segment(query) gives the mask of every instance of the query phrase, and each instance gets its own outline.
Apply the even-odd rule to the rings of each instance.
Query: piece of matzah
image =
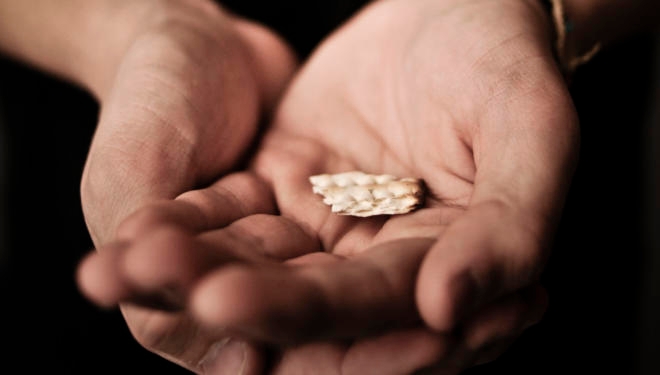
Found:
[[[334,174],[324,174],[312,176],[308,179],[313,186],[313,192],[324,196],[323,203],[332,206],[332,212],[342,215],[365,217],[377,215],[392,215],[409,213],[423,204],[424,194],[423,182],[419,179],[413,178],[400,178],[390,175],[372,175],[357,171]]]

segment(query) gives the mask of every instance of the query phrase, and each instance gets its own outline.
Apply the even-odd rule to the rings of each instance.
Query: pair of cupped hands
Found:
[[[373,2],[324,40],[307,61],[299,65],[286,43],[264,27],[238,17],[204,0],[188,0],[161,4],[136,31],[99,93],[101,114],[84,171],[81,190],[84,213],[96,249],[81,262],[77,279],[84,295],[101,307],[119,306],[134,337],[144,347],[192,371],[207,374],[406,374],[422,371],[450,375],[500,356],[527,327],[541,320],[548,298],[537,282],[547,260],[577,157],[579,129],[570,95],[553,56],[551,22],[537,0],[386,0]],[[335,215],[312,191],[308,176],[351,170],[423,178],[430,192],[424,207],[410,214],[388,217],[357,218]]]

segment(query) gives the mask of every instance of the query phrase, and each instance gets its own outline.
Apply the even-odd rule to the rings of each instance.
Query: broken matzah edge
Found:
[[[346,215],[360,217],[366,217],[380,215],[395,215],[409,213],[423,205],[425,196],[425,186],[422,179],[406,177],[400,178],[387,174],[378,175],[365,173],[360,171],[351,171],[334,174],[320,174],[309,177],[313,193],[323,196],[323,202],[332,207],[332,212],[341,215]]]

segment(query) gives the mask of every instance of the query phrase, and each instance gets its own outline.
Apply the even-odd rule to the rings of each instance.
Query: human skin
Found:
[[[99,245],[112,239],[118,223],[138,207],[154,199],[173,198],[182,192],[209,180],[234,166],[254,137],[259,121],[268,113],[296,68],[295,56],[282,40],[264,27],[229,14],[207,0],[65,0],[55,3],[44,0],[0,2],[0,48],[8,55],[42,69],[87,89],[101,104],[100,119],[88,157],[81,185],[82,202],[87,224],[95,244]],[[174,146],[178,151],[168,158],[161,150]]]
[[[91,41],[66,39],[79,68],[39,43],[15,43],[26,35],[0,40],[6,51],[87,87],[102,103],[102,114],[81,185],[86,218],[97,249],[80,267],[80,285],[88,298],[106,307],[120,303],[132,333],[145,347],[198,373],[237,363],[247,371],[259,371],[263,361],[257,342],[284,344],[282,337],[303,345],[281,350],[273,372],[289,373],[310,368],[361,373],[365,371],[403,373],[434,365],[449,373],[494,357],[527,326],[539,319],[545,305],[543,293],[534,283],[543,266],[577,153],[577,123],[566,89],[552,59],[550,26],[545,15],[534,1],[435,1],[388,1],[372,6],[327,41],[308,62],[287,93],[245,173],[222,178],[208,188],[195,190],[236,167],[257,131],[257,123],[276,102],[296,63],[281,41],[265,30],[231,17],[202,1],[154,2],[137,12],[116,11],[126,26],[108,50],[99,52]],[[433,192],[429,207],[404,217],[359,220],[330,216],[306,183],[306,175],[349,168],[424,177]],[[217,327],[229,328],[237,352],[215,350],[228,336]],[[272,325],[273,313],[288,318],[290,326]],[[287,284],[286,293],[273,293],[273,283]],[[459,338],[451,333],[458,323],[465,328]],[[387,325],[393,321],[407,321],[410,325]],[[282,260],[300,267],[281,266]]]
[[[92,300],[109,307],[119,302],[141,344],[199,373],[227,363],[228,346],[213,358],[228,334],[234,338],[231,350],[242,351],[246,373],[260,371],[259,342],[278,346],[273,373],[313,367],[348,373],[378,372],[407,373],[434,365],[450,373],[494,357],[524,329],[540,319],[545,307],[544,292],[535,284],[550,250],[549,245],[576,160],[578,141],[577,119],[567,90],[552,55],[552,31],[547,15],[535,1],[472,1],[382,1],[370,6],[325,41],[301,69],[286,92],[244,171],[221,178],[209,187],[185,192],[173,201],[153,203],[126,219],[117,231],[119,241],[102,246],[81,265],[79,279],[82,290]],[[311,191],[308,175],[354,169],[424,178],[432,193],[425,208],[402,217],[358,219],[334,216]],[[193,325],[197,330],[194,339],[183,332]],[[454,330],[460,323],[463,335],[456,337]]]

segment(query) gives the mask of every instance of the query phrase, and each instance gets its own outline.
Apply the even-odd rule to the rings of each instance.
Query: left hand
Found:
[[[495,357],[530,324],[539,320],[545,308],[544,292],[536,287],[576,161],[578,141],[577,120],[566,88],[552,56],[548,19],[534,0],[417,1],[389,0],[369,6],[322,45],[295,79],[246,172],[225,177],[209,188],[185,193],[175,200],[147,207],[124,222],[113,251],[99,252],[82,264],[80,284],[90,298],[99,300],[112,284],[114,302],[131,301],[143,306],[157,306],[145,331],[173,341],[172,351],[184,349],[171,330],[163,330],[164,308],[190,314],[205,325],[205,334],[229,335],[258,342],[307,344],[283,351],[274,372],[310,366],[335,370],[403,374],[431,366],[452,373]],[[361,219],[335,216],[310,189],[308,175],[354,169],[424,178],[432,194],[424,208],[404,216]],[[308,343],[321,338],[322,344]]]

